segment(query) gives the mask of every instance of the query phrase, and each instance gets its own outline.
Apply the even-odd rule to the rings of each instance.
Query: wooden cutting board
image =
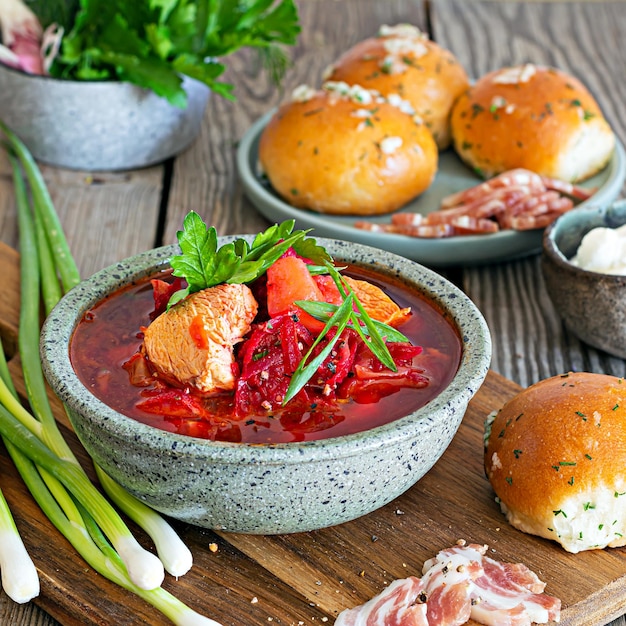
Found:
[[[195,555],[192,571],[177,581],[168,575],[163,586],[198,611],[228,626],[254,626],[263,624],[302,625],[331,623],[342,609],[370,599],[394,579],[420,573],[423,561],[460,539],[489,545],[492,558],[525,563],[547,582],[547,592],[561,598],[563,605],[561,624],[586,626],[606,623],[624,612],[626,593],[626,550],[614,549],[570,555],[555,544],[519,532],[507,525],[495,501],[482,467],[482,426],[484,417],[521,389],[515,384],[492,372],[471,402],[458,433],[443,457],[420,482],[387,506],[358,520],[316,532],[270,537],[217,533],[178,523],[174,524]],[[165,624],[171,623],[148,604],[93,572],[42,514],[16,472],[5,450],[0,448],[0,485],[8,500],[27,547],[39,571],[43,590],[35,602],[66,626]],[[0,271],[4,279],[0,297],[0,333],[9,355],[13,355],[19,310],[18,254],[0,243]],[[91,474],[90,461],[71,432],[59,403],[55,407],[64,433]],[[19,361],[13,357],[10,366],[19,374]],[[145,546],[150,545],[140,530],[136,534]]]

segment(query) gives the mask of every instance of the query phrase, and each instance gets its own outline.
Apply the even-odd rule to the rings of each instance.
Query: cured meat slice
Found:
[[[335,626],[429,626],[426,614],[426,608],[423,582],[418,577],[408,577],[410,578],[394,580],[386,589],[363,605],[342,611],[335,621]]]
[[[526,626],[560,621],[561,600],[544,593],[545,585],[536,574],[523,564],[502,563],[485,556],[488,546],[461,543],[443,550],[423,564],[422,579],[415,577],[396,580],[383,592],[365,604],[341,612],[335,626],[460,626],[470,620],[486,626]]]
[[[485,556],[482,561],[484,574],[475,581],[476,586],[475,599],[472,606],[471,618],[487,626],[525,626],[533,623],[542,624],[551,621],[559,622],[561,601],[543,593],[545,585],[535,573],[522,564],[501,563]]]
[[[452,548],[439,552],[436,557],[425,562],[423,570],[424,574],[422,579],[425,585],[427,608],[428,626],[462,626],[470,617],[472,596],[474,589],[473,581],[484,574],[481,563],[482,555],[480,551],[468,548]]]

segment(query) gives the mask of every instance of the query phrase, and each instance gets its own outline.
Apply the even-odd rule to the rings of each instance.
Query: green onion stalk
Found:
[[[116,510],[88,478],[60,431],[48,400],[39,354],[40,315],[39,301],[43,297],[46,315],[63,294],[79,282],[80,277],[41,173],[28,150],[15,134],[0,121],[0,127],[9,142],[5,144],[13,168],[20,238],[21,305],[18,344],[28,399],[32,413],[20,404],[9,374],[3,349],[0,360],[0,434],[19,472],[34,498],[55,527],[66,537],[87,563],[102,575],[146,600],[174,622],[183,626],[220,626],[217,622],[197,613],[160,586],[164,578],[164,566],[173,576],[180,576],[190,569],[192,560],[191,553],[171,527],[162,517],[128,493],[96,466],[96,472],[102,486],[113,502],[148,533],[154,541],[159,557],[141,547]],[[4,527],[11,527],[0,500],[0,538]],[[32,200],[31,206],[22,171],[26,176]]]

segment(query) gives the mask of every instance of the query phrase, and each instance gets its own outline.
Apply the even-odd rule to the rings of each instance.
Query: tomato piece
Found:
[[[296,312],[300,322],[313,332],[318,333],[323,329],[324,324],[303,311],[293,303],[298,300],[323,301],[323,296],[316,282],[309,272],[307,265],[302,259],[296,256],[283,256],[267,269],[267,308],[270,318],[289,312]]]

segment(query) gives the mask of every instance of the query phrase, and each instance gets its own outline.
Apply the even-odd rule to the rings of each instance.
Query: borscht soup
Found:
[[[461,360],[461,342],[456,330],[435,305],[398,280],[355,266],[341,267],[341,272],[373,319],[381,307],[390,323],[407,340],[386,342],[396,367],[392,370],[380,362],[348,323],[325,356],[320,354],[340,328],[331,328],[316,346],[315,342],[326,323],[293,306],[276,314],[282,300],[290,302],[293,289],[300,294],[292,262],[283,263],[288,267],[268,273],[250,284],[241,296],[241,285],[220,285],[216,294],[222,301],[210,320],[200,313],[202,302],[179,303],[166,312],[163,299],[182,286],[169,270],[120,289],[89,310],[77,325],[70,344],[70,360],[80,380],[100,400],[118,412],[150,426],[184,435],[220,441],[262,444],[297,442],[334,437],[363,431],[394,421],[427,404],[451,382]],[[306,356],[309,364],[317,356],[319,361],[306,384],[287,403],[283,403],[288,386]],[[338,313],[342,299],[337,299],[327,275],[315,279],[315,289],[321,289],[323,303],[332,302]],[[191,371],[196,355],[187,353],[197,347],[207,372]],[[160,318],[166,338],[150,336],[150,327]],[[186,315],[183,331],[177,330],[175,314]],[[222,346],[214,335],[231,337],[232,345]],[[178,359],[177,369],[166,369]],[[168,341],[170,353],[162,357]],[[240,308],[236,298],[245,299]],[[240,322],[247,315],[250,323]],[[384,325],[379,332],[386,337]]]

